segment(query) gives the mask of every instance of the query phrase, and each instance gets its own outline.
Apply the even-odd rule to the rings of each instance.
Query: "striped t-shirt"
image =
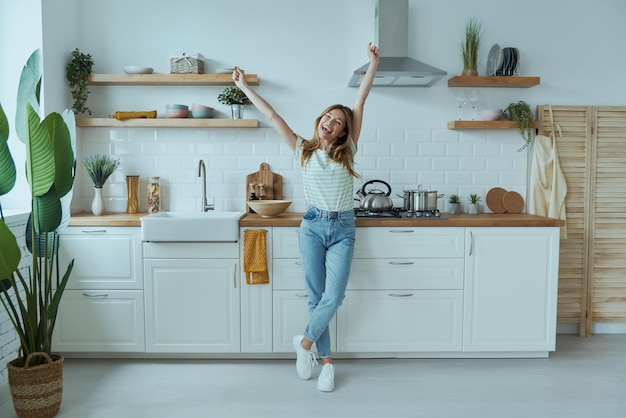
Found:
[[[345,211],[352,210],[354,206],[353,176],[340,164],[331,160],[327,152],[318,148],[302,168],[302,174],[304,190],[304,194],[308,204],[320,209],[328,211]],[[300,164],[303,148],[304,138],[298,137],[296,142],[295,157]],[[354,153],[356,153],[356,148],[351,140],[350,144]]]

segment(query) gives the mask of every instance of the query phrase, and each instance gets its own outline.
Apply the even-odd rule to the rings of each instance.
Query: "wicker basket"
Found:
[[[174,57],[170,57],[170,74],[204,74],[204,57],[199,54],[193,56],[189,56],[184,53],[182,55]]]
[[[63,379],[63,355],[51,355],[41,352],[31,353],[27,358],[21,357],[7,363],[9,385],[16,414],[20,418],[48,418],[57,415],[62,401]],[[43,356],[47,362],[36,366],[27,367],[33,356]]]

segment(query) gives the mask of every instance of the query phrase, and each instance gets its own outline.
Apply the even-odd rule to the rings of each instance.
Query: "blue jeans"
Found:
[[[355,222],[353,210],[341,212],[329,212],[310,206],[307,210],[301,223],[299,235],[299,245],[307,293],[310,318],[304,332],[304,336],[315,343],[320,358],[331,357],[329,324],[344,299],[353,256],[355,239]]]

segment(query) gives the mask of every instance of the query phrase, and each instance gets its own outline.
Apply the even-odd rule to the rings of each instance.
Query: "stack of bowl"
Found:
[[[187,105],[177,104],[167,104],[166,107],[166,117],[169,118],[187,118],[189,113]]]
[[[208,106],[200,105],[202,104],[193,103],[192,106],[192,117],[195,118],[210,118],[212,115],[213,108]]]

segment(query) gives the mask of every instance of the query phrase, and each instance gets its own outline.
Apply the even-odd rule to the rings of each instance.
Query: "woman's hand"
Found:
[[[373,45],[371,41],[368,45],[367,49],[368,57],[370,61],[378,61],[379,57],[379,48],[375,45]]]
[[[245,74],[243,70],[239,67],[235,66],[232,74],[232,78],[235,83],[236,86],[240,88],[247,86],[247,84],[245,78]]]

